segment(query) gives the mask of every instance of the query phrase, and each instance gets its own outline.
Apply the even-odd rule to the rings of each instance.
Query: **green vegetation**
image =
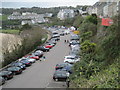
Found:
[[[4,33],[11,34],[19,34],[20,32],[20,30],[12,30],[14,29],[10,30],[11,29],[7,30],[0,30],[0,33]]]
[[[23,24],[21,30],[26,30],[27,29],[28,30],[32,28],[32,26],[28,24],[24,24],[24,26]]]
[[[4,60],[6,60],[2,63],[2,67],[3,67],[16,60],[29,53],[34,50],[37,46],[43,44],[47,38],[47,34],[46,31],[41,29],[42,28],[36,27],[34,27],[28,30],[25,30],[21,31],[20,36],[22,40],[21,43],[23,45],[17,44],[19,45],[14,45],[14,47],[15,49],[11,51],[13,52],[9,52],[9,50],[4,51],[3,55],[4,53]],[[45,38],[44,42],[43,40],[42,42],[42,38]]]
[[[81,56],[80,62],[75,64],[73,68],[74,73],[70,76],[70,81],[71,79],[70,85],[71,89],[72,87],[83,88],[120,88],[119,82],[120,83],[119,73],[120,65],[119,67],[120,59],[120,35],[119,28],[120,18],[116,17],[114,19],[115,23],[112,25],[108,27],[100,26],[101,21],[100,23],[99,18],[98,20],[93,16],[88,16],[88,17],[84,19],[83,23],[81,24],[79,29],[81,33],[80,32],[81,39],[80,37],[81,47],[80,58]],[[95,24],[98,23],[98,25]],[[96,29],[97,28],[99,29]]]
[[[7,20],[8,15],[0,15],[0,21],[5,20]]]
[[[84,18],[79,15],[75,16],[74,18],[70,18],[63,20],[61,20],[56,17],[50,18],[51,23],[45,24],[48,26],[52,26],[56,25],[61,26],[67,26],[65,27],[73,26],[77,28],[79,27],[83,20],[83,19]]]

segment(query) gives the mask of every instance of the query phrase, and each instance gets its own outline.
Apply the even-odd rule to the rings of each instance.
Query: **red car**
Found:
[[[45,48],[50,48],[50,49],[54,46],[50,45],[45,45]]]
[[[35,59],[38,60],[40,59],[39,56],[30,55],[27,55],[23,57]]]

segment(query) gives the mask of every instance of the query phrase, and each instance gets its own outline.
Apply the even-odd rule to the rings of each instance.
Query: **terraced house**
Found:
[[[33,13],[27,12],[25,12],[21,14],[22,13],[17,12],[13,12],[13,14],[9,16],[8,15],[8,20],[22,20],[21,24],[23,25],[27,23],[30,24],[41,23],[48,22],[48,19],[43,17],[52,17],[52,13],[39,14],[35,13],[31,12]]]
[[[105,18],[114,16],[120,13],[120,0],[99,0],[99,2],[97,2],[91,7],[87,8],[88,13],[91,15],[91,14],[95,14],[100,17],[105,17]]]

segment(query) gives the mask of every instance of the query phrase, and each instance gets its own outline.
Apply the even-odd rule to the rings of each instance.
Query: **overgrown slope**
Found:
[[[89,16],[86,18],[85,19],[82,24],[81,24],[79,29],[81,33],[80,34],[81,48],[80,57],[81,55],[81,60],[79,63],[75,64],[73,68],[74,72],[70,77],[71,82],[70,83],[70,87],[87,88],[120,88],[120,84],[119,86],[120,81],[118,73],[119,73],[120,67],[119,65],[120,61],[120,33],[119,28],[120,18],[119,16],[114,17],[114,23],[112,26],[106,27],[100,25],[101,21],[95,16]]]

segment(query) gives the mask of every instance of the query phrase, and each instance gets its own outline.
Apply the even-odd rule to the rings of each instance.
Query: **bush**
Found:
[[[4,62],[2,63],[2,67],[3,67],[16,60],[29,53],[34,50],[37,46],[42,44],[43,43],[41,39],[43,38],[47,38],[46,35],[46,34],[45,30],[43,30],[37,27],[35,27],[31,30],[23,30],[20,35],[22,39],[22,45],[18,45],[20,44],[14,46],[15,49],[11,52],[8,51],[10,50],[6,50],[6,52],[4,54]]]
[[[95,16],[89,15],[91,16],[87,16],[84,22],[96,24],[96,26],[98,22],[97,21],[97,16]]]
[[[91,23],[82,23],[80,27],[79,28],[81,34],[91,31],[93,36],[97,34],[97,26],[95,24]]]
[[[96,45],[95,43],[91,43],[89,40],[85,40],[82,44],[81,42],[81,49],[82,53],[91,53],[95,51]]]

